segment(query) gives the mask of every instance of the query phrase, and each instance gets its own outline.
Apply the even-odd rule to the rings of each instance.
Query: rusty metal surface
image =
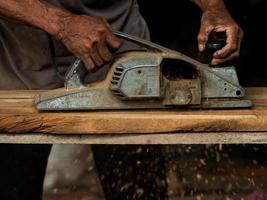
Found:
[[[57,94],[56,92],[41,94],[36,98],[37,110],[86,110],[109,109],[144,109],[173,107],[178,108],[181,106],[208,108],[239,108],[253,106],[249,100],[243,100],[245,93],[244,89],[240,86],[234,66],[219,68],[212,68],[205,64],[199,62],[181,53],[141,39],[122,33],[116,32],[116,35],[133,42],[147,49],[147,51],[139,50],[123,53],[117,56],[111,67],[110,71],[112,75],[107,81],[110,85],[104,88],[98,87],[86,87],[82,84],[85,71],[81,61],[77,60],[72,64],[66,76],[65,81],[66,90]]]

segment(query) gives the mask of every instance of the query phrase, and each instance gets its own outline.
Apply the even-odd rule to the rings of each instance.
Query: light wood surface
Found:
[[[27,133],[65,134],[147,134],[158,133],[156,134],[177,133],[226,132],[267,132],[267,88],[246,88],[247,97],[252,100],[254,106],[252,109],[210,110],[178,110],[164,111],[160,110],[142,111],[130,111],[70,112],[38,113],[35,108],[33,101],[33,97],[40,91],[0,91],[0,132],[5,134],[14,133],[18,134]]]
[[[27,133],[23,134],[7,134],[9,133],[0,134],[0,143],[12,143],[35,144],[267,144],[267,132],[259,132],[261,133],[253,132],[236,132],[232,133],[228,132],[210,132],[208,133],[181,133],[147,134],[122,134],[118,135],[114,134],[106,135],[79,135],[50,134]]]

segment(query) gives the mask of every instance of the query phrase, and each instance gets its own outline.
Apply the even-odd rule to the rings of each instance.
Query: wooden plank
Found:
[[[7,90],[9,91],[5,90],[0,90],[0,99],[33,99],[36,94],[40,92],[42,92],[45,90]]]
[[[72,134],[74,133],[83,134],[128,133],[162,133],[185,132],[216,132],[229,131],[267,131],[267,120],[266,113],[260,112],[254,110],[253,113],[238,115],[232,112],[221,114],[214,113],[196,114],[190,114],[186,112],[136,112],[132,113],[122,112],[117,113],[111,112],[106,112],[100,113],[96,112],[86,113],[61,113],[35,114],[0,115],[0,132],[21,133],[30,132]]]
[[[69,135],[59,134],[55,135],[47,134],[30,133],[22,134],[14,134],[0,133],[0,143],[13,143],[36,144],[260,144],[267,143],[267,132],[255,133],[257,132],[235,133],[216,133],[212,132],[210,133],[181,133],[177,134],[173,133],[169,134],[133,134],[115,135],[117,134],[109,135]]]
[[[253,109],[227,110],[182,110],[162,111],[158,110],[150,111],[126,111],[84,112],[66,112],[44,113],[39,113],[34,109],[33,98],[38,91],[16,91],[0,92],[0,132],[7,133],[26,133],[30,132],[35,133],[72,134],[111,134],[157,133],[208,132],[267,132],[267,88],[247,88],[247,92],[248,98],[252,100],[255,105]]]

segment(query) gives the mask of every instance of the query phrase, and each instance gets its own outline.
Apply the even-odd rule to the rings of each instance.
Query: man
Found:
[[[74,58],[71,54],[82,59],[87,69],[91,72],[86,79],[90,82],[103,79],[108,69],[108,65],[103,65],[111,60],[113,50],[119,49],[127,49],[131,48],[128,43],[119,40],[113,35],[111,30],[117,30],[144,38],[149,40],[149,32],[145,22],[139,12],[136,0],[18,0],[0,0],[0,15],[2,19],[0,23],[0,89],[45,89],[61,87],[63,85],[62,81],[57,75],[54,68],[55,63],[64,71]],[[166,199],[166,187],[163,158],[160,154],[160,148],[149,146],[94,146],[95,159],[104,190],[107,195],[107,199]],[[45,166],[51,145],[0,145],[1,160],[0,171],[1,175],[0,184],[0,199],[21,199],[41,199],[42,183],[45,170]],[[202,9],[203,13],[198,39],[199,51],[203,51],[210,32],[215,31],[225,31],[227,36],[227,43],[224,48],[214,53],[212,64],[216,65],[234,58],[238,56],[243,33],[227,11],[222,0],[195,0],[194,2]]]

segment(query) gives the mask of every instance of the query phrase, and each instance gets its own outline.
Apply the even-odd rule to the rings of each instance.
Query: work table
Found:
[[[246,88],[247,98],[253,101],[254,107],[250,109],[206,110],[194,109],[196,110],[153,110],[131,111],[107,111],[61,112],[38,112],[35,108],[33,101],[35,95],[42,91],[0,91],[0,142],[25,143],[92,143],[96,144],[100,143],[111,144],[182,144],[246,143],[267,143],[267,88],[262,87],[257,88]]]

